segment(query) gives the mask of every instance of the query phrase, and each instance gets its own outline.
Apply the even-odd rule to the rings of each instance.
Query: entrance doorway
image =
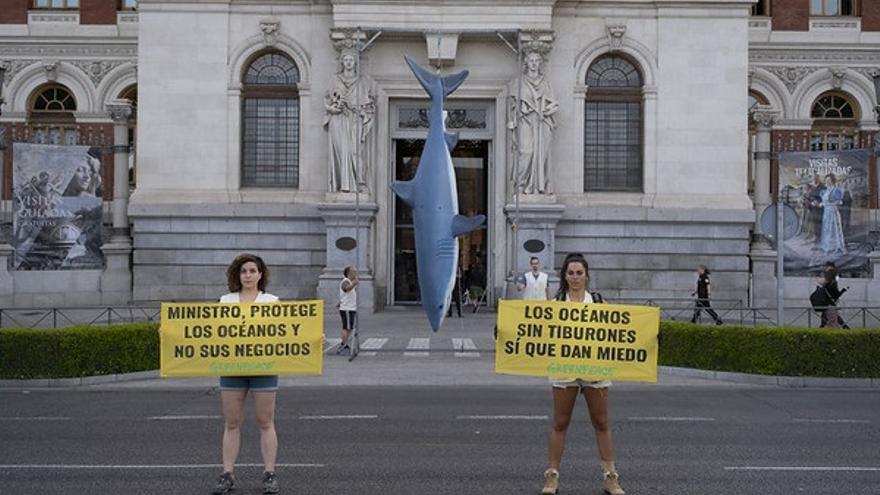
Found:
[[[460,215],[471,216],[481,214],[490,216],[488,205],[489,191],[489,161],[491,142],[485,139],[460,139],[451,154],[455,171]],[[414,304],[420,302],[420,297],[416,265],[415,244],[412,209],[395,196],[394,217],[393,303],[398,304]],[[487,259],[488,247],[487,223],[480,229],[459,237],[459,265],[462,272],[462,291],[470,288],[473,293],[479,290],[485,291],[487,278]],[[425,143],[425,139],[394,139],[395,163],[394,179],[406,181],[414,178]]]

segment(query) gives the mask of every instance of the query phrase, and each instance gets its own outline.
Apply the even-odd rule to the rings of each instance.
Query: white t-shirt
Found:
[[[548,275],[543,272],[538,272],[538,276],[536,277],[534,272],[531,271],[523,275],[526,280],[523,297],[524,300],[546,300],[546,291],[548,284]]]
[[[240,292],[234,292],[223,295],[220,299],[220,303],[240,303]],[[256,297],[254,302],[275,302],[279,300],[277,296],[260,291]]]
[[[357,288],[353,287],[347,292],[343,290],[343,285],[346,281],[352,284],[352,281],[346,278],[343,278],[339,285],[339,311],[357,311]]]

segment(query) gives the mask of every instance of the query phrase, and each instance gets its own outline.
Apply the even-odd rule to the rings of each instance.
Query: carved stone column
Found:
[[[110,243],[101,246],[105,259],[105,267],[101,277],[101,304],[123,304],[131,301],[132,287],[131,256],[132,248],[128,219],[128,201],[129,195],[128,160],[129,151],[128,136],[129,119],[132,114],[132,106],[128,100],[115,100],[106,107],[114,123],[114,144],[113,225]]]
[[[760,218],[763,210],[773,202],[770,187],[771,172],[770,168],[771,154],[771,133],[772,127],[778,117],[778,113],[765,106],[759,106],[752,114],[752,118],[756,125],[756,148],[754,152],[755,170],[755,209],[756,215],[755,232],[756,242],[766,242],[761,231]]]
[[[114,169],[113,200],[113,241],[122,240],[129,241],[127,208],[129,193],[129,176],[128,172],[129,150],[128,134],[129,128],[129,120],[132,115],[132,107],[130,101],[119,99],[107,105],[107,109],[114,123]]]

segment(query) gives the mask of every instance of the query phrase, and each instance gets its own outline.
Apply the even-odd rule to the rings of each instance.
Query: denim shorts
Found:
[[[278,387],[279,379],[277,375],[270,376],[220,376],[220,391],[245,391],[250,390],[256,392],[272,392],[277,391]]]

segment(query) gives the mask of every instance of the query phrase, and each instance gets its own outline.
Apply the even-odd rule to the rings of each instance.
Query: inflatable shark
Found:
[[[455,237],[480,228],[485,221],[485,215],[466,217],[458,214],[458,200],[455,174],[450,153],[457,143],[458,134],[446,133],[443,107],[444,99],[461,85],[469,74],[467,70],[446,77],[442,77],[423,68],[406,56],[406,62],[431,99],[428,136],[419,163],[415,178],[410,181],[395,181],[392,185],[393,192],[413,209],[417,267],[422,306],[434,332],[440,328],[446,314],[454,284],[458,260],[459,244]]]

